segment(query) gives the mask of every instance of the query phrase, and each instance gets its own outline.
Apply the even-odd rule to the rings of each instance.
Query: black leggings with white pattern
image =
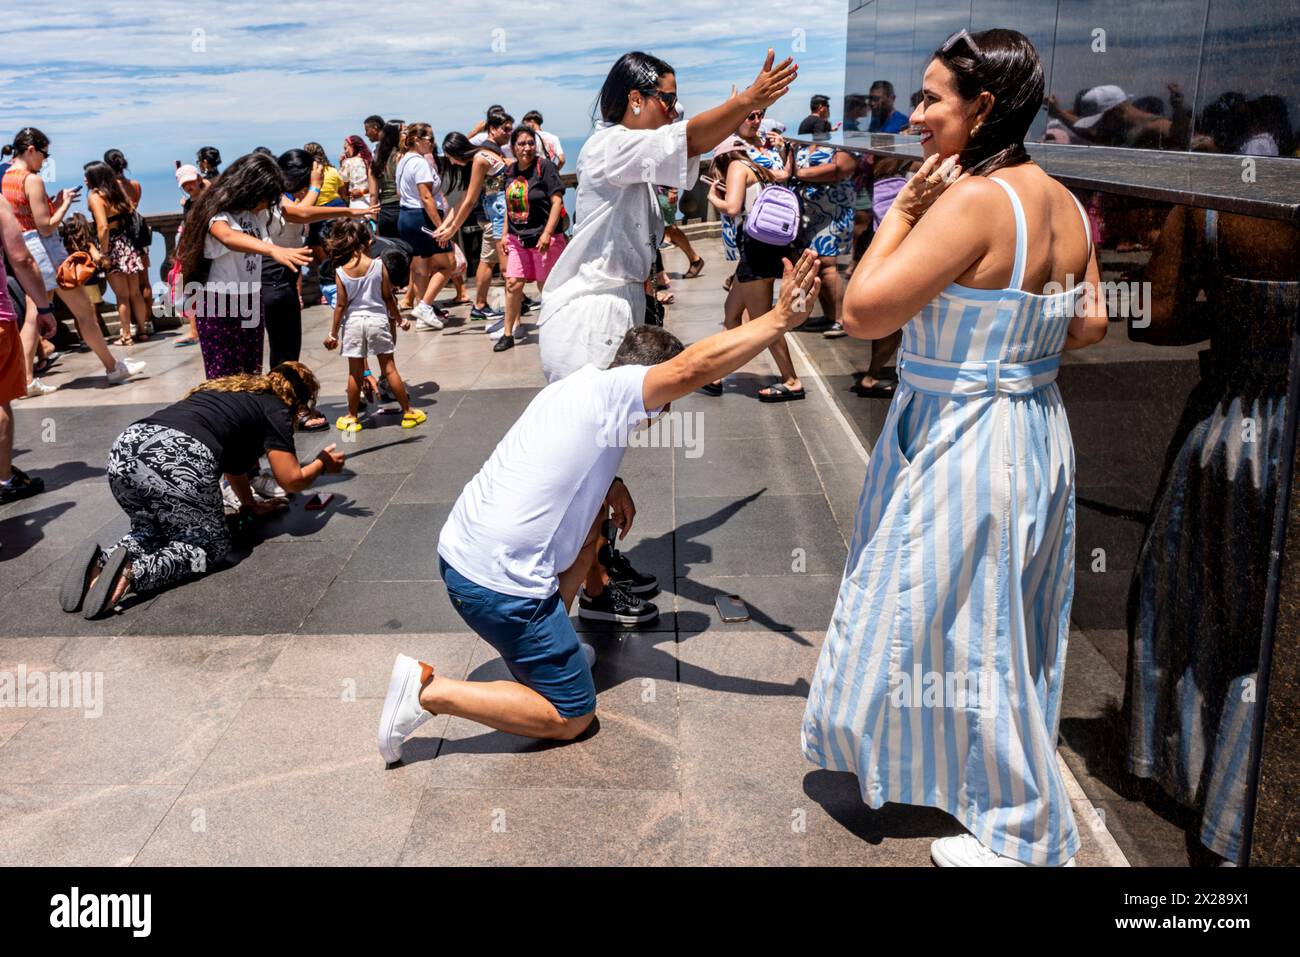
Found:
[[[200,575],[229,552],[231,541],[224,514],[218,466],[213,452],[196,438],[178,430],[155,424],[136,423],[128,427],[116,440],[109,454],[108,473],[111,492],[131,520],[131,531],[117,544],[130,554],[132,587],[138,592],[148,592]]]

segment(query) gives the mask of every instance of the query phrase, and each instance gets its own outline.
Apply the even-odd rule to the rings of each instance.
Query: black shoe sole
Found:
[[[110,606],[111,596],[121,572],[129,557],[124,548],[117,548],[107,556],[100,574],[95,583],[86,594],[83,610],[83,617],[87,620],[92,620],[103,614]]]
[[[74,554],[71,563],[67,569],[60,587],[60,605],[64,612],[71,613],[81,610],[88,588],[87,584],[92,569],[102,554],[102,550],[96,541],[87,541]]]
[[[660,617],[657,611],[653,616],[646,618],[638,618],[630,616],[620,616],[606,612],[594,612],[584,609],[579,609],[579,618],[584,621],[607,625],[616,625],[624,627],[634,628],[655,622]]]

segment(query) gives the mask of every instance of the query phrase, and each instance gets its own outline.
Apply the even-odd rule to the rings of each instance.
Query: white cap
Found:
[[[759,134],[764,136],[774,131],[778,133],[784,133],[787,128],[786,124],[776,118],[766,117],[761,122],[759,128]]]
[[[1075,128],[1088,129],[1098,123],[1107,111],[1124,103],[1131,99],[1120,87],[1113,85],[1101,85],[1088,90],[1081,98],[1081,109],[1084,115],[1073,124]]]

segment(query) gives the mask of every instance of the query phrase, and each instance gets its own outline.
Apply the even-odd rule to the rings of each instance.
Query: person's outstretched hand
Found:
[[[744,95],[749,99],[754,109],[765,109],[784,96],[797,76],[798,67],[793,62],[792,57],[788,57],[775,67],[773,65],[775,57],[774,50],[769,47],[764,65],[754,82],[747,88]]]
[[[809,248],[793,264],[787,259],[783,259],[783,272],[779,296],[774,311],[779,317],[786,331],[799,327],[807,320],[820,290],[819,257]]]
[[[344,454],[336,451],[337,445],[332,443],[322,449],[318,455],[324,466],[325,472],[335,474],[341,472],[344,464],[345,458]]]

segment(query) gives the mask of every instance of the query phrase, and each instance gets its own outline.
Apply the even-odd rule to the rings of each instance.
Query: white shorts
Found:
[[[370,313],[357,313],[346,316],[340,334],[341,355],[346,358],[366,358],[372,355],[392,354],[396,349],[388,317]]]
[[[602,369],[608,368],[629,329],[644,322],[645,294],[642,284],[631,284],[613,291],[578,296],[547,315],[543,296],[543,313],[539,318],[539,349],[543,372],[549,382],[554,382],[591,363]]]
[[[57,232],[43,238],[37,230],[29,230],[22,233],[25,243],[40,271],[47,292],[57,289],[56,271],[68,255]]]

